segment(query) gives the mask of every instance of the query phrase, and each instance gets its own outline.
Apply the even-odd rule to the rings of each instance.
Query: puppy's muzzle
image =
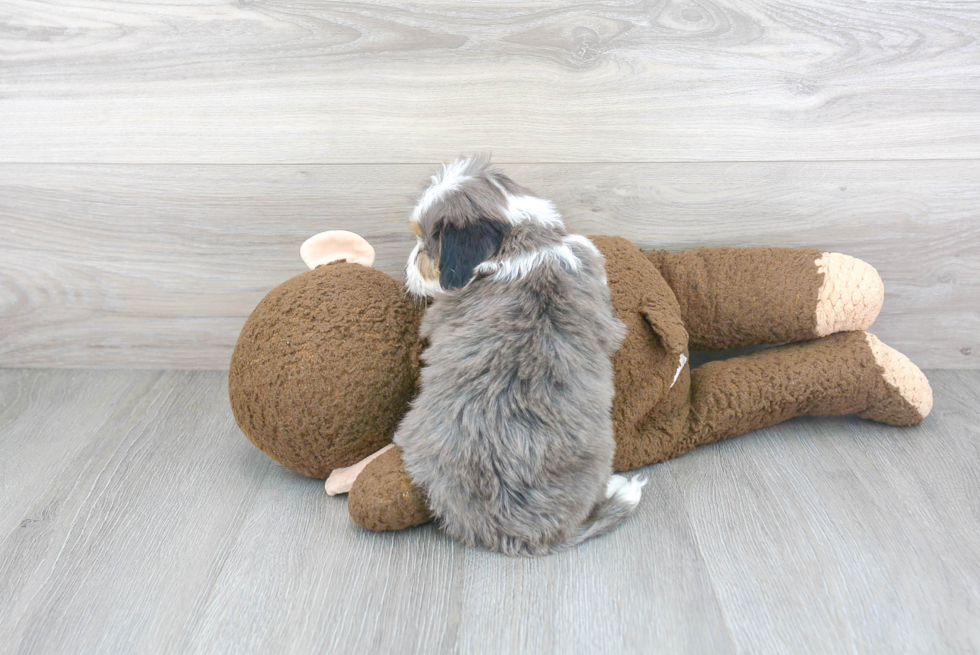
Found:
[[[408,260],[406,270],[406,285],[409,291],[418,297],[430,297],[442,290],[440,283],[440,271],[437,259],[432,258],[425,248],[423,240],[419,239]]]

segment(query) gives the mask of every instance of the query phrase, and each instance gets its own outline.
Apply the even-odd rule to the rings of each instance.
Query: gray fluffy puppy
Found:
[[[430,342],[422,357],[421,390],[394,435],[408,473],[426,494],[429,507],[447,533],[465,543],[513,555],[539,555],[565,549],[613,529],[636,509],[644,481],[611,475],[615,444],[610,412],[614,391],[611,357],[624,337],[625,327],[613,313],[602,255],[587,238],[569,234],[554,206],[490,167],[486,158],[456,160],[434,176],[414,210],[409,226],[419,239],[407,265],[408,288],[414,295],[435,297],[421,324],[421,335]]]

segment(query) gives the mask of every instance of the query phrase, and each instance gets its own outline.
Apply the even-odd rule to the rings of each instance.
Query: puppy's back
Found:
[[[610,412],[614,388],[610,357],[623,337],[624,327],[613,313],[600,255],[570,236],[563,243],[576,258],[572,263],[560,256],[542,258],[516,276],[502,265],[488,268],[461,290],[440,296],[423,319],[422,333],[431,343],[425,353],[421,392],[396,434],[409,474],[425,489],[430,508],[448,533],[466,543],[514,554],[542,554],[574,544],[615,527],[635,509],[641,483],[631,483],[616,475],[610,480],[615,445]]]

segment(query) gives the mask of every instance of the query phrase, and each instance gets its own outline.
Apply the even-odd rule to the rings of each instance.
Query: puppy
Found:
[[[625,327],[613,313],[602,255],[587,238],[569,234],[554,206],[490,167],[487,158],[460,159],[444,167],[421,196],[409,223],[418,240],[407,264],[407,287],[412,294],[434,298],[422,321],[421,334],[429,343],[424,353],[420,392],[394,435],[408,473],[426,493],[429,507],[447,533],[464,543],[514,555],[539,555],[565,549],[613,529],[636,509],[644,482],[611,475],[615,444],[610,411],[614,392],[611,358],[624,336]]]

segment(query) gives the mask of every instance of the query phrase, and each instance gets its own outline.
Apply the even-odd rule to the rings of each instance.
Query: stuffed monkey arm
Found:
[[[671,253],[660,249],[643,253],[659,270],[676,295],[693,350],[723,349],[766,343],[803,341],[842,331],[865,330],[871,325],[881,309],[884,287],[875,269],[861,260],[846,255],[813,249],[770,247],[714,247]]]
[[[392,444],[388,444],[374,453],[366,457],[355,464],[350,466],[333,469],[325,481],[325,489],[327,494],[331,496],[349,493],[356,479],[365,468],[375,459],[395,446]]]
[[[400,449],[394,445],[368,464],[353,483],[348,499],[349,512],[354,521],[366,529],[374,531],[400,530],[431,521],[432,517],[426,506],[424,494],[421,488],[415,485],[405,470],[402,462]]]

